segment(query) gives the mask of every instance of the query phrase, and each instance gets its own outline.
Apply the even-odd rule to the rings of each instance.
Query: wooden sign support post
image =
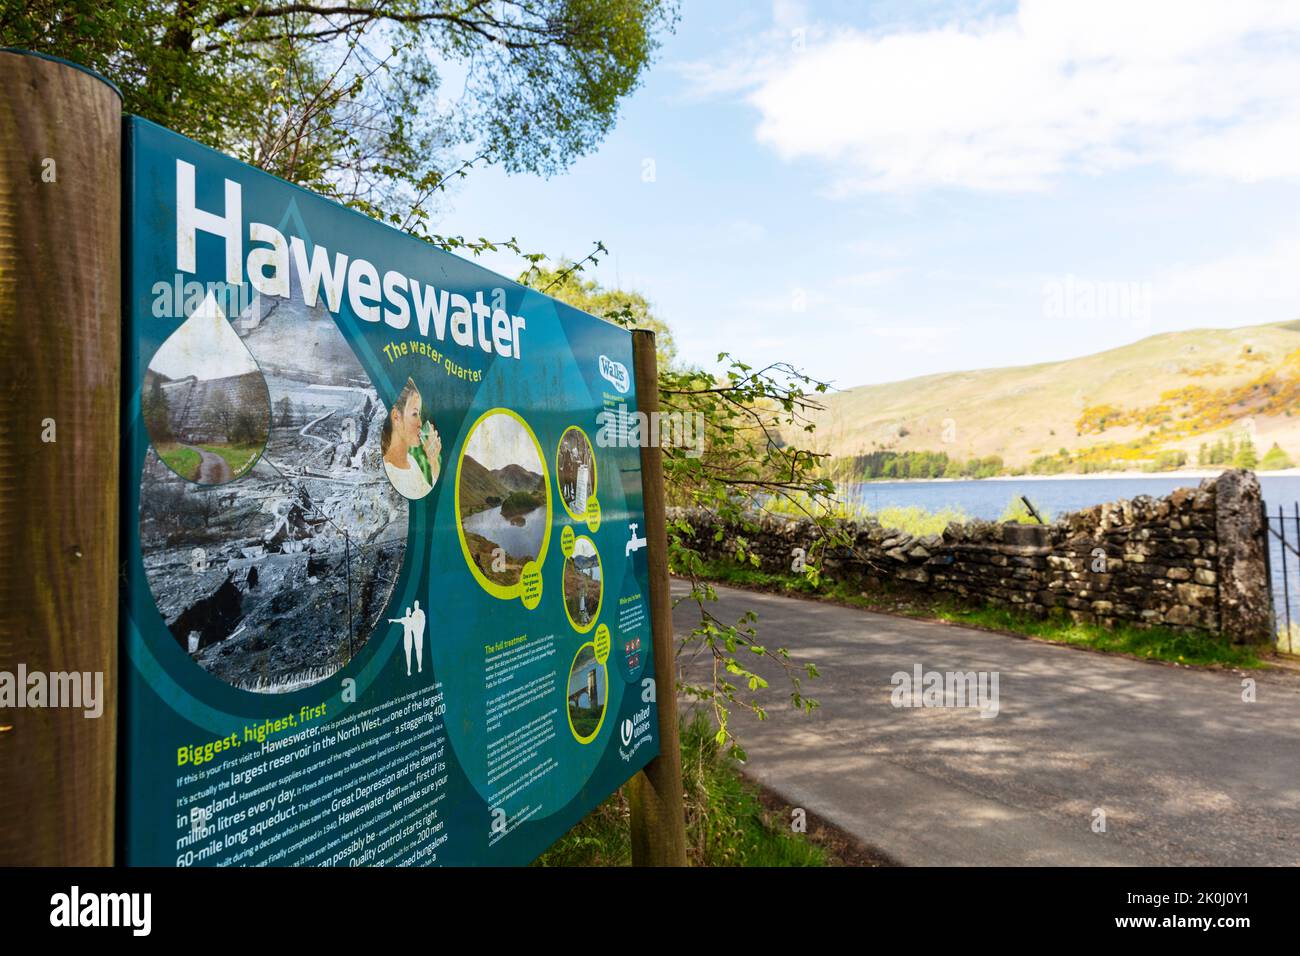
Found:
[[[23,705],[0,707],[0,865],[104,865],[113,863],[117,699],[121,222],[121,101],[115,87],[81,68],[48,58],[0,50],[0,384],[5,398],[0,423],[0,670],[12,674]],[[93,706],[80,695],[98,686],[102,696]]]
[[[656,699],[660,736],[660,754],[627,784],[631,815],[631,847],[634,866],[683,866],[687,865],[678,712],[677,707],[675,655],[666,530],[666,509],[661,448],[646,441],[641,447],[646,547],[648,565],[654,665],[657,678]],[[637,385],[637,410],[648,417],[659,410],[659,401],[655,334],[649,330],[633,331],[634,372]]]

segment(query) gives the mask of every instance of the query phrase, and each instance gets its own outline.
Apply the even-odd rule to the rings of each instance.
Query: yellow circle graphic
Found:
[[[611,642],[611,636],[608,625],[601,623],[596,631],[594,641],[594,650],[597,661],[603,665],[607,663]]]
[[[459,453],[455,483],[454,506],[457,530],[462,552],[468,566],[480,586],[492,596],[502,599],[512,599],[524,596],[524,576],[529,564],[535,564],[540,578],[540,567],[544,561],[551,533],[551,517],[550,479],[541,446],[529,424],[514,411],[506,408],[494,408],[486,411],[471,425]],[[462,495],[467,475],[466,466],[467,452],[478,428],[494,416],[507,416],[522,428],[536,452],[536,466],[541,469],[542,486],[538,495],[544,504],[545,510],[541,543],[536,556],[520,565],[516,577],[512,572],[505,549],[484,536],[476,534],[473,543],[467,536],[462,505],[480,504],[480,499],[491,502],[501,494],[485,496],[483,473],[494,474],[474,458],[476,486],[471,503],[471,495]],[[525,606],[533,607],[540,598],[540,580],[532,604],[525,600]],[[510,501],[501,500],[502,516],[506,517],[504,507]],[[489,490],[499,492],[501,488],[488,484]],[[488,509],[480,509],[469,516],[474,517]],[[505,566],[499,571],[495,564],[499,561]],[[488,573],[496,575],[498,579],[493,580]]]
[[[562,530],[560,543],[562,554],[567,558],[572,555],[575,539],[575,534],[571,526],[565,525]]]
[[[534,609],[540,601],[542,594],[543,582],[540,564],[534,561],[528,561],[522,568],[520,578],[520,598],[525,607],[530,610]]]
[[[588,505],[586,511],[586,523],[589,531],[595,533],[599,528],[601,521],[601,508],[598,500],[593,497],[588,500]]]

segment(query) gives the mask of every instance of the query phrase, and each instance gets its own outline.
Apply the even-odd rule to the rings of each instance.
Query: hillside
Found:
[[[495,475],[470,455],[466,454],[461,464],[458,479],[460,512],[464,517],[501,504],[510,493],[498,480]]]
[[[460,470],[459,481],[461,514],[467,516],[494,507],[503,506],[504,513],[523,513],[544,503],[544,481],[542,476],[514,464],[490,471],[472,456],[465,454]]]
[[[869,457],[876,464],[896,453],[938,452],[951,461],[989,460],[984,473],[1019,471],[1051,473],[1193,467],[1221,440],[1237,447],[1250,433],[1259,458],[1275,444],[1300,461],[1300,321],[1225,330],[1197,330],[1160,334],[1117,349],[1078,358],[1036,365],[939,374],[897,382],[856,387],[826,396],[827,409],[816,416],[816,449],[840,459]],[[961,470],[949,466],[950,478]]]
[[[510,491],[523,491],[533,493],[540,491],[544,484],[542,476],[517,464],[509,464],[492,472],[492,474],[501,485]]]

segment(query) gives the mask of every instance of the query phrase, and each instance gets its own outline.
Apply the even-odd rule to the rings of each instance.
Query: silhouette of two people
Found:
[[[412,652],[414,648],[417,672],[422,672],[422,657],[426,616],[417,599],[412,606],[405,609],[405,615],[400,618],[391,618],[387,621],[402,624],[404,629],[404,645],[407,675],[411,676],[411,664]]]

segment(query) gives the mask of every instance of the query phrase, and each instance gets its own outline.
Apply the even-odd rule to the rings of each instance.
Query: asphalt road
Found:
[[[906,865],[1300,865],[1300,680],[1289,674],[1236,673],[1167,666],[941,624],[910,620],[812,601],[720,588],[714,614],[733,622],[748,608],[759,613],[760,642],[788,647],[796,661],[813,661],[822,675],[805,688],[822,705],[809,716],[793,711],[777,674],[772,675],[768,721],[738,714],[737,727],[750,758],[745,771],[794,806],[813,811]],[[896,708],[891,702],[892,674],[922,670],[998,672],[998,714],[988,719],[972,708]],[[705,660],[684,655],[678,664],[689,679],[708,678]],[[699,611],[684,601],[674,613],[679,634],[688,630]],[[1256,680],[1256,702],[1242,702],[1244,675]],[[1093,832],[1098,810],[1104,811],[1105,833]],[[686,593],[683,583],[674,581],[674,595]]]

